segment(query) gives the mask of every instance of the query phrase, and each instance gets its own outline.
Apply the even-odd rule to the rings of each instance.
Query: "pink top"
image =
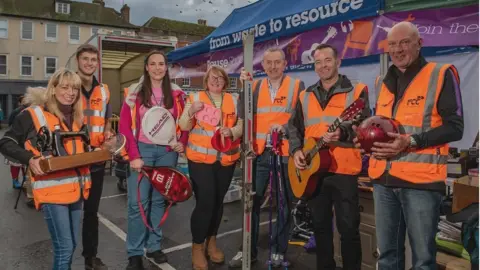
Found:
[[[120,114],[120,119],[118,128],[119,132],[125,136],[127,141],[126,146],[126,150],[128,154],[130,162],[131,161],[141,157],[137,145],[139,137],[141,127],[140,108],[142,106],[138,97],[135,101],[136,115],[136,119],[132,119],[131,114],[131,109],[129,105],[125,102],[123,103]],[[183,111],[185,93],[179,88],[173,88],[172,93],[174,100],[179,100],[180,102],[181,108],[177,108],[177,102],[174,102],[173,111],[172,115],[175,118],[181,117],[179,111]],[[179,140],[185,147],[188,141],[188,131],[182,131],[181,136]],[[134,120],[136,124],[136,132],[137,136],[134,136],[131,127]],[[167,145],[167,151],[172,151],[172,149]]]
[[[162,88],[153,88],[152,91],[153,93],[151,98],[152,104],[152,106],[159,105],[163,106],[163,97]],[[143,129],[140,129],[140,132],[138,137],[138,141],[148,144],[153,144],[144,134]],[[150,108],[144,107],[146,106],[141,105],[139,109],[139,114],[141,120],[145,114]],[[173,107],[169,110],[172,115],[174,114],[174,108]]]

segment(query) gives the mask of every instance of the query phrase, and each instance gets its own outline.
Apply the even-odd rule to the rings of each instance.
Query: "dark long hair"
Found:
[[[152,106],[151,98],[152,94],[152,88],[151,79],[148,73],[147,69],[149,58],[153,55],[159,54],[163,56],[165,61],[167,68],[165,75],[162,81],[163,104],[166,109],[171,109],[173,106],[173,98],[171,85],[168,67],[168,61],[166,55],[162,52],[157,50],[153,50],[145,57],[143,77],[144,77],[141,90],[138,95],[140,97],[142,105],[147,108],[151,108]]]

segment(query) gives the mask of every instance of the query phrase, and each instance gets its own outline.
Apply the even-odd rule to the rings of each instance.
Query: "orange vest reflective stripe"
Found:
[[[400,130],[402,134],[420,134],[438,126],[442,125],[442,119],[437,110],[437,103],[439,95],[444,83],[445,73],[448,69],[452,70],[458,82],[460,81],[456,70],[454,66],[446,64],[428,63],[415,77],[409,85],[401,99],[394,108],[395,96],[388,89],[383,82],[376,105],[376,115],[380,115],[396,119],[402,125]],[[447,165],[449,148],[448,144],[445,144],[418,150],[412,150],[389,160],[388,162],[384,160],[378,160],[372,157],[370,159],[368,172],[371,179],[377,179],[388,169],[389,174],[405,181],[420,184],[426,184],[446,181],[447,173]]]
[[[339,93],[332,96],[325,109],[321,107],[313,92],[302,91],[299,98],[301,103],[304,117],[305,133],[305,139],[312,137],[319,138],[327,132],[329,126],[341,115],[344,110],[358,98],[363,90],[367,88],[365,84],[359,83],[349,92]],[[332,160],[329,172],[342,174],[355,175],[360,173],[362,166],[361,155],[359,150],[354,148],[353,144],[349,143],[338,142],[334,145],[330,146],[330,152]]]
[[[88,199],[91,183],[89,166],[72,169],[54,172],[41,176],[35,176],[30,173],[32,189],[36,208],[40,210],[40,205],[44,203],[59,204],[70,204],[78,201],[83,190],[83,198]],[[39,130],[41,127],[45,126],[52,132],[56,130],[68,131],[68,128],[54,115],[48,112],[44,111],[42,107],[37,106],[27,108],[32,118],[34,124],[35,130]],[[70,155],[80,154],[84,152],[83,141],[79,138],[70,138],[64,140],[64,145],[66,152]],[[25,149],[30,150],[35,156],[40,156],[39,151],[33,146],[32,142],[33,138],[25,142]],[[74,122],[72,124],[72,131],[79,131],[80,127]]]
[[[103,84],[100,84],[93,89],[89,99],[87,99],[82,93],[82,97],[84,112],[84,123],[87,125],[90,135],[91,146],[98,147],[103,143],[104,138],[103,136],[105,124],[106,123],[105,118],[107,107],[110,97],[110,93],[107,85]]]
[[[194,119],[194,126],[190,132],[186,153],[187,158],[193,162],[211,164],[218,160],[222,165],[226,166],[234,164],[240,157],[240,145],[224,153],[219,152],[214,149],[211,144],[211,139],[216,131],[216,127],[203,122],[195,121]],[[222,113],[222,118],[221,122],[223,127],[231,128],[235,126],[238,114],[237,110],[238,96],[227,93],[223,93],[223,100],[221,109]],[[198,101],[215,106],[205,92],[206,91],[200,91],[189,95],[190,102],[193,104],[193,102]]]
[[[179,138],[181,134],[181,130],[178,124],[178,120],[181,115],[183,112],[183,108],[180,101],[181,96],[179,96],[173,100],[176,104],[177,112],[177,120],[176,118],[177,124],[176,130],[177,136],[177,138]],[[133,105],[131,108],[132,125],[131,128],[133,134],[136,139],[136,132],[137,134],[136,125],[136,105]],[[124,88],[124,100],[127,98],[128,94],[128,88]]]
[[[277,92],[274,102],[272,103],[267,79],[264,79],[255,81],[253,86],[256,103],[256,113],[254,117],[254,125],[255,137],[253,145],[256,154],[261,155],[264,151],[266,144],[266,138],[272,123],[282,125],[287,124],[298,100],[299,89],[301,81],[290,77],[291,76],[285,76],[280,87]],[[287,138],[286,139],[281,140],[281,146],[282,156],[289,156],[289,146]]]

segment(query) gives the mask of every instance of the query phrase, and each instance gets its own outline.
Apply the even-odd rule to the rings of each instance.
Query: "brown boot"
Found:
[[[224,254],[221,250],[217,248],[216,241],[216,237],[214,236],[212,236],[207,239],[207,249],[208,255],[210,259],[213,263],[221,264],[224,263]]]
[[[205,244],[198,244],[192,243],[192,265],[194,270],[207,270],[208,268],[208,263],[205,256],[204,245]]]

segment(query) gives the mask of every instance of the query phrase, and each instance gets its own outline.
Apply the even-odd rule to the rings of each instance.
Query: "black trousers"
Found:
[[[341,240],[341,250],[343,265],[342,269],[347,270],[357,270],[361,269],[362,254],[359,230],[360,219],[357,180],[357,176],[338,174],[330,174],[323,179],[319,179],[320,183],[317,187],[316,196],[308,201],[308,205],[312,212],[316,245],[317,269],[328,270],[334,270],[336,266],[334,259],[333,232],[333,216],[332,205],[335,210],[336,221]]]
[[[91,174],[92,185],[90,191],[88,199],[84,203],[84,213],[83,224],[82,237],[83,249],[82,256],[87,257],[96,257],[98,248],[98,228],[99,226],[97,213],[98,213],[99,206],[103,188],[105,170],[103,166],[101,169],[96,168]]]
[[[232,180],[235,168],[235,165],[223,166],[218,161],[212,164],[197,163],[188,160],[188,166],[190,178],[191,179],[196,200],[196,204],[191,216],[191,231],[194,244],[202,244],[208,236],[216,236],[220,225],[223,214],[223,201]]]

